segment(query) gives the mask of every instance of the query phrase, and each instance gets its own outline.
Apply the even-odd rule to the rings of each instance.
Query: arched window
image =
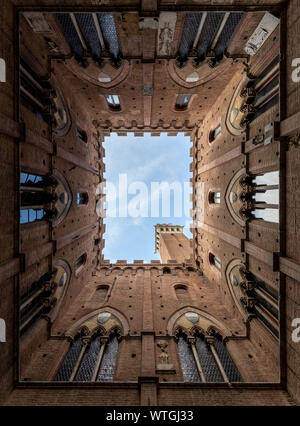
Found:
[[[175,108],[179,110],[183,110],[187,109],[189,103],[192,95],[190,94],[180,94],[178,95],[177,95]]]
[[[77,205],[87,205],[88,203],[88,193],[84,192],[78,192],[77,195]]]
[[[187,336],[182,333],[178,333],[178,339],[177,344],[179,357],[180,359],[181,367],[185,383],[186,382],[200,382],[200,378],[195,360],[194,358],[192,349],[187,340]]]
[[[237,222],[244,226],[246,220],[261,219],[269,222],[278,223],[279,221],[279,172],[277,171],[267,173],[259,175],[253,175],[245,174],[245,170],[242,170],[234,176],[227,190],[225,198],[229,211]]]
[[[77,259],[75,266],[75,274],[78,275],[82,270],[87,260],[87,255],[88,254],[84,253]]]
[[[51,89],[51,85],[47,82],[40,78],[29,66],[24,60],[20,59],[20,99],[22,104],[31,111],[38,117],[42,118],[46,123],[50,123],[51,116],[49,113],[49,107],[51,102],[49,98],[49,89]]]
[[[209,192],[209,203],[212,204],[220,204],[221,202],[221,193],[219,192]]]
[[[171,269],[168,267],[164,267],[163,270],[163,274],[171,274]]]
[[[108,107],[113,110],[118,111],[121,109],[120,100],[120,99],[118,95],[114,95],[110,94],[109,95],[105,95],[105,97]]]
[[[214,266],[219,270],[221,270],[221,265],[222,267],[221,261],[218,257],[211,253],[209,253],[209,260],[210,264]]]
[[[97,287],[93,296],[92,301],[94,303],[101,303],[105,301],[106,296],[109,289],[109,286],[107,285],[101,285]]]
[[[69,209],[71,202],[71,193],[68,184],[62,175],[55,169],[52,176],[43,176],[21,172],[20,177],[20,196],[21,200],[20,215],[20,223],[23,224],[33,222],[44,219],[49,220],[55,225],[62,221]]]
[[[55,288],[51,280],[53,273],[49,272],[40,277],[38,281],[33,282],[29,290],[21,296],[20,303],[20,334],[24,333],[42,314],[46,314],[50,312],[56,301],[52,296],[55,290]]]
[[[54,201],[54,197],[47,189],[47,185],[54,182],[49,183],[49,178],[45,178],[41,176],[27,173],[21,172],[20,177],[20,191],[21,199],[20,222],[22,224],[29,223],[44,219],[49,217],[49,210],[47,213],[43,206],[46,204],[50,204]]]
[[[209,335],[205,335],[197,330],[192,336],[188,337],[181,332],[177,336],[178,351],[185,383],[186,382],[240,382],[242,379],[222,340],[221,336],[213,331]]]
[[[107,382],[113,381],[114,373],[118,350],[118,341],[119,337],[117,333],[113,333],[108,337],[103,337],[100,331],[98,331],[91,336],[87,336],[83,333],[76,336],[63,360],[53,381]]]
[[[253,179],[253,183],[255,186],[255,191],[253,194],[254,209],[253,214],[256,219],[262,219],[269,222],[279,223],[279,171],[274,172],[266,173],[262,175],[258,175]]]
[[[175,288],[175,292],[176,296],[179,301],[184,301],[189,299],[189,292],[187,286],[180,284],[173,287]]]
[[[76,135],[82,142],[87,143],[88,140],[87,133],[83,130],[81,128],[77,127],[76,130]]]
[[[248,83],[241,91],[240,95],[244,100],[244,102],[240,109],[244,116],[241,121],[241,126],[246,127],[251,122],[276,104],[279,99],[279,57],[277,57],[258,77],[251,80]]]
[[[222,132],[222,128],[221,125],[218,125],[215,129],[210,132],[209,137],[209,142],[213,142],[214,141],[221,136]]]

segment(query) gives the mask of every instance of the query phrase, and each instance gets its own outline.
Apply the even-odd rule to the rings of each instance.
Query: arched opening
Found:
[[[171,269],[168,267],[164,267],[163,270],[163,274],[171,274]]]
[[[188,288],[187,286],[182,284],[179,284],[174,287],[177,300],[181,301],[185,301],[189,299],[190,299],[189,294]]]
[[[109,288],[109,286],[107,285],[101,285],[97,287],[94,293],[92,300],[93,303],[101,303],[105,301]]]
[[[119,334],[115,331],[108,336],[104,336],[101,327],[90,336],[84,331],[76,335],[55,376],[53,381],[99,382],[112,382],[113,380],[119,344]]]
[[[192,95],[190,94],[178,94],[176,100],[175,109],[180,110],[182,111],[187,109]]]

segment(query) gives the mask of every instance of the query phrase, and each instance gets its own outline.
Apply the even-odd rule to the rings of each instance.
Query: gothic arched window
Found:
[[[270,222],[279,223],[279,171],[274,171],[276,172],[271,172],[260,175],[256,175],[253,180],[254,187],[255,191],[253,195],[254,208],[253,214],[256,219],[261,219]]]
[[[188,337],[181,332],[177,336],[178,351],[185,383],[186,382],[240,382],[242,379],[233,361],[226,348],[221,336],[213,331],[208,335],[204,335],[200,332],[197,329],[193,336]]]
[[[277,223],[279,222],[279,172],[275,171],[257,175],[246,174],[244,169],[243,169],[234,176],[227,190],[225,198],[227,206],[234,219],[241,225],[245,227],[245,221],[248,220],[258,219],[270,222]]]
[[[54,273],[48,272],[40,277],[38,281],[33,282],[28,291],[21,295],[20,302],[20,330],[21,334],[27,330],[42,314],[48,314],[56,302],[56,298],[52,297],[56,289],[54,284],[52,281],[52,276]]]
[[[21,200],[20,213],[20,223],[23,224],[45,219],[51,221],[55,225],[62,221],[68,212],[71,202],[71,192],[67,183],[63,176],[56,170],[54,170],[52,176],[43,176],[22,172],[20,174],[20,196]]]
[[[45,178],[41,176],[32,174],[26,173],[21,172],[20,177],[21,208],[20,211],[20,223],[22,224],[34,222],[42,219],[46,217],[46,212],[44,209],[44,204],[51,203],[52,199],[50,193],[44,190],[44,188],[47,183]]]
[[[82,335],[78,334],[74,339],[57,372],[54,381],[63,381],[104,382],[109,382],[113,381],[114,373],[118,350],[118,341],[119,337],[117,333],[113,333],[108,337],[103,337],[100,331],[98,331],[91,336]]]
[[[235,301],[239,305],[240,309],[244,314],[254,316],[261,320],[275,336],[279,337],[279,294],[277,289],[269,283],[263,281],[257,277],[251,272],[247,271],[242,261],[238,259],[234,259],[228,266],[226,271],[226,275],[230,290]]]

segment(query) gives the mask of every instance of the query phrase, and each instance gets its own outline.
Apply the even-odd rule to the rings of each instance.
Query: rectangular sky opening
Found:
[[[131,263],[135,260],[144,260],[145,264],[153,260],[159,260],[159,253],[154,254],[155,242],[155,225],[164,223],[184,226],[184,232],[188,239],[192,237],[189,228],[192,221],[190,215],[192,204],[190,195],[192,191],[190,181],[192,174],[189,170],[189,165],[192,160],[190,156],[191,143],[190,138],[181,133],[176,136],[168,136],[166,132],[158,136],[153,136],[149,133],[145,133],[143,137],[136,137],[132,132],[123,137],[113,133],[104,140],[106,171],[104,175],[106,182],[105,188],[106,200],[104,205],[106,212],[104,222],[106,226],[105,239],[104,258],[114,263],[118,260],[126,260]]]

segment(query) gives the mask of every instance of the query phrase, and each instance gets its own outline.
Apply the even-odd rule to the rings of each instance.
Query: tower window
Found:
[[[215,128],[215,129],[210,132],[209,138],[209,142],[213,142],[214,141],[221,136],[222,132],[222,128],[220,124],[219,126]]]
[[[86,193],[77,193],[77,205],[84,205],[88,204],[88,194]]]
[[[44,218],[45,212],[43,209],[21,209],[20,214],[20,223],[22,224],[34,222],[40,220],[41,220]]]
[[[81,128],[77,127],[76,132],[77,137],[82,141],[85,143],[87,143],[88,137],[87,138],[87,133],[83,130]]]
[[[180,110],[184,110],[187,108],[192,95],[188,94],[179,94],[178,96],[177,94],[176,105],[176,109]]]
[[[219,192],[210,192],[209,195],[209,203],[212,204],[220,204],[221,202],[221,193]]]
[[[120,100],[118,95],[105,95],[106,100],[109,107],[110,108],[114,110],[119,110],[121,109]]]

